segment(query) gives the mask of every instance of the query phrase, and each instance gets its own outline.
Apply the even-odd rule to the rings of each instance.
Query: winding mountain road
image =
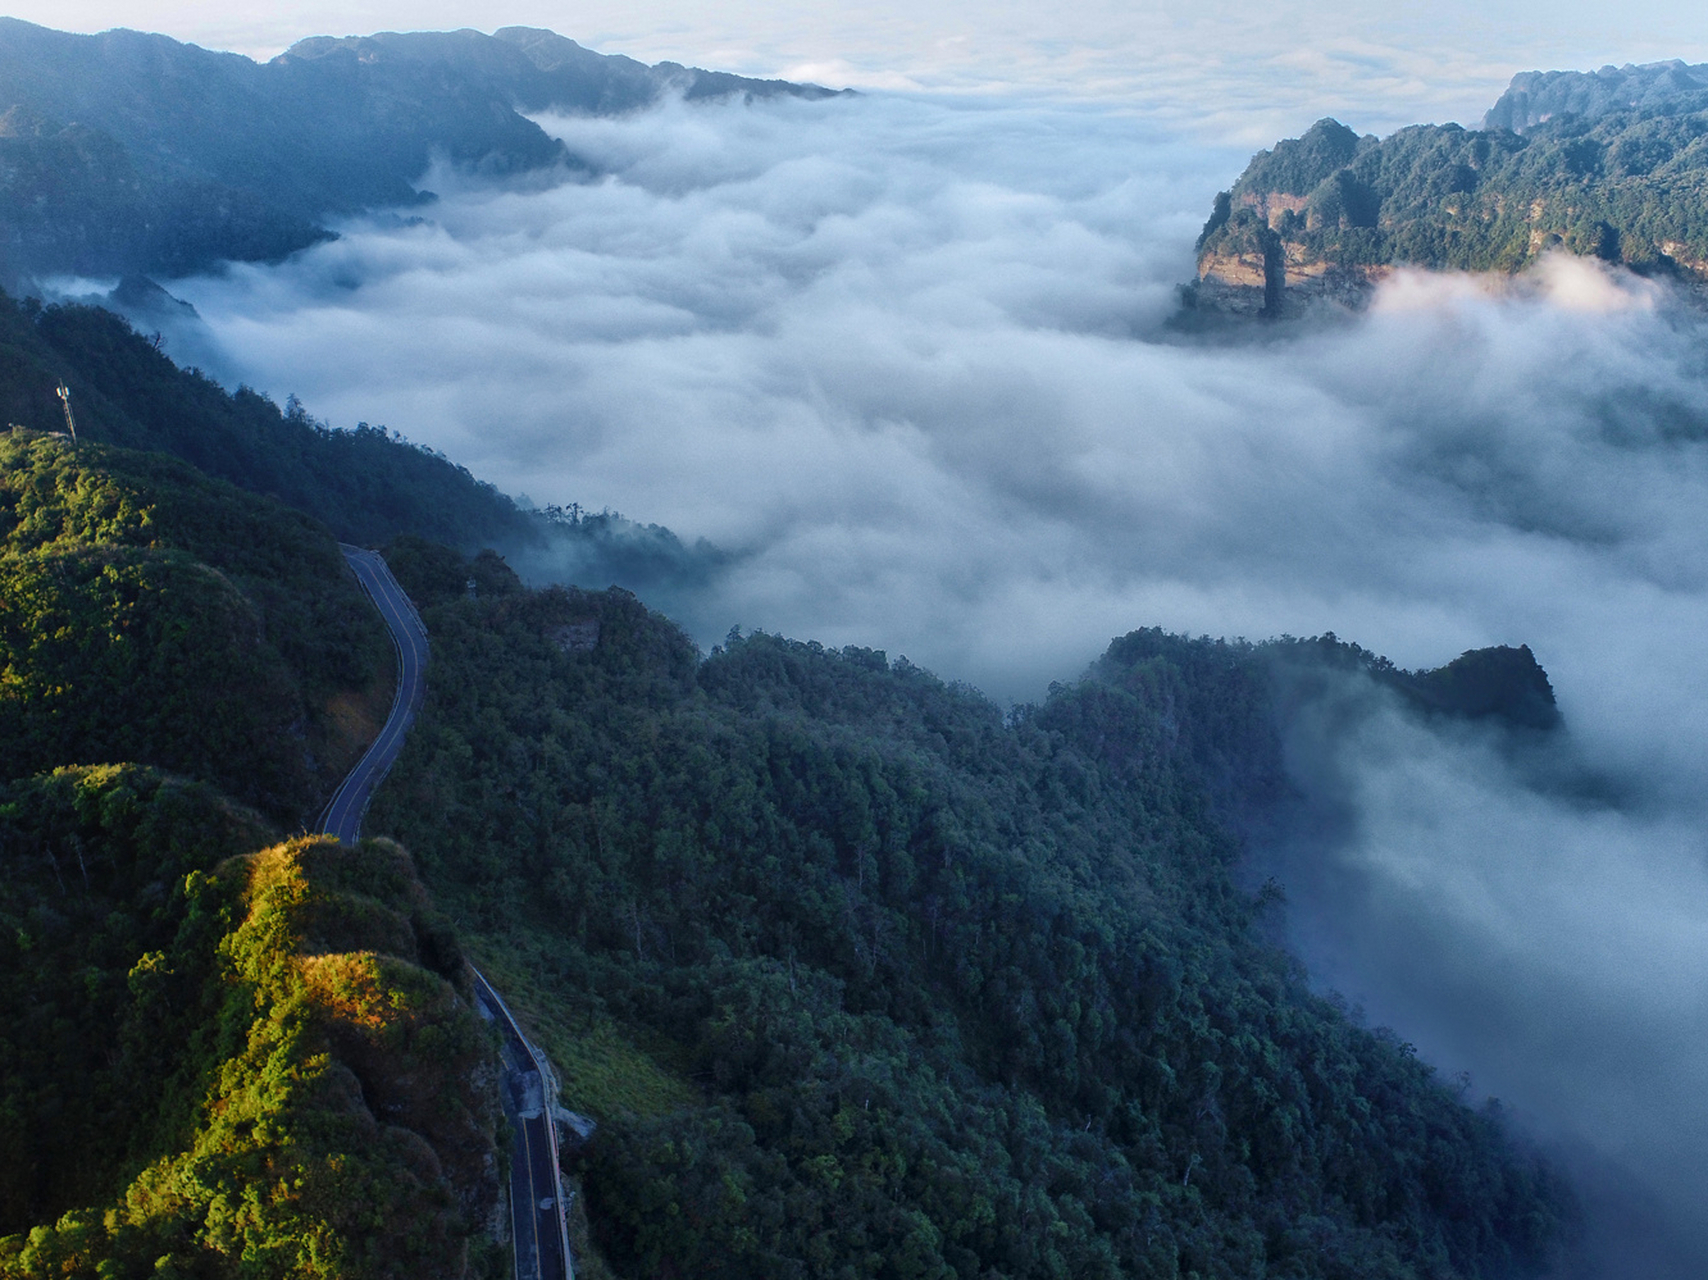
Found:
[[[479,1012],[503,1030],[500,1101],[513,1133],[509,1183],[516,1280],[574,1280],[559,1166],[555,1118],[555,1089],[542,1059],[528,1042],[502,998],[471,963]],[[337,790],[318,822],[320,832],[354,844],[371,796],[400,753],[424,697],[428,644],[424,625],[408,597],[378,553],[341,543],[342,553],[387,625],[398,659],[398,687],[388,719],[372,745]]]
[[[342,783],[319,818],[319,831],[351,844],[359,837],[361,823],[375,788],[397,760],[424,696],[426,667],[429,653],[426,631],[411,601],[396,581],[382,557],[375,552],[341,543],[340,548],[362,587],[385,620],[398,660],[398,685],[389,717],[372,745]]]

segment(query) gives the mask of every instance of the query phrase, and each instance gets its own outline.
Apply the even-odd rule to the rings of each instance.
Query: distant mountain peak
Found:
[[[417,202],[416,184],[435,157],[492,175],[561,170],[567,178],[589,168],[528,116],[543,113],[611,115],[643,109],[676,93],[689,100],[830,97],[830,89],[599,54],[549,30],[510,26],[491,36],[473,29],[306,38],[266,63],[123,28],[86,37],[0,17],[0,286],[24,287],[45,276],[185,275],[225,260],[274,261],[329,237],[326,218]]]
[[[548,29],[522,26],[509,26],[493,31],[493,39],[511,44],[519,49],[542,71],[551,72],[566,66],[587,65],[589,60],[605,58],[638,66],[644,65],[624,55],[602,55],[586,48],[576,41]]]
[[[1645,64],[1606,65],[1595,71],[1531,71],[1515,74],[1504,94],[1484,116],[1484,129],[1508,129],[1520,134],[1557,116],[1570,115],[1592,120],[1623,111],[1678,111],[1680,97],[1701,97],[1703,106],[1708,106],[1708,63],[1694,66],[1677,59]]]

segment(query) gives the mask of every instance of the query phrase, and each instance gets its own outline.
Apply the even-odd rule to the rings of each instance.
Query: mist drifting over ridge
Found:
[[[1297,776],[1345,819],[1319,843],[1262,851],[1289,889],[1291,933],[1315,971],[1481,1094],[1499,1094],[1544,1135],[1592,1152],[1655,1208],[1685,1269],[1708,1258],[1694,1210],[1708,1195],[1708,1072],[1701,1064],[1708,968],[1707,684],[1701,640],[1708,628],[1708,325],[1654,286],[1560,258],[1501,296],[1460,278],[1400,276],[1356,323],[1222,344],[1183,344],[1164,330],[1210,196],[1244,161],[1110,108],[938,102],[881,96],[828,104],[664,108],[635,118],[542,121],[603,176],[591,182],[508,191],[431,174],[441,199],[418,224],[370,220],[281,266],[174,284],[209,321],[217,368],[343,424],[382,420],[535,501],[609,505],[730,553],[703,586],[669,603],[708,645],[733,624],[884,648],[1005,697],[1027,698],[1082,669],[1111,636],[1143,624],[1217,635],[1338,632],[1409,666],[1435,665],[1474,645],[1528,642],[1550,672],[1571,735],[1555,774],[1522,766],[1479,731],[1443,736],[1374,703],[1320,734],[1308,720],[1291,743]]]

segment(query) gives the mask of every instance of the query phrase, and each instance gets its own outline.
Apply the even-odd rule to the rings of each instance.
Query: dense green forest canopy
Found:
[[[382,626],[346,569],[336,543],[322,525],[284,505],[243,493],[171,458],[15,431],[0,437],[0,778],[23,776],[63,765],[137,761],[204,779],[289,825],[309,819],[377,723],[390,696],[390,655]]]
[[[235,808],[209,788],[132,766],[71,768],[0,788],[0,1277],[90,1276],[151,1280],[167,1277],[462,1277],[471,1271],[498,1274],[503,1261],[484,1233],[494,1205],[491,1041],[455,988],[463,969],[453,936],[434,915],[404,853],[386,843],[347,848],[316,839],[280,843],[258,816]]]
[[[408,544],[391,553],[434,638],[434,674],[424,715],[371,819],[409,842],[436,897],[533,1018],[564,1074],[567,1101],[603,1123],[579,1164],[599,1267],[624,1276],[1498,1276],[1540,1270],[1568,1231],[1570,1194],[1491,1112],[1473,1110],[1392,1034],[1360,1028],[1253,931],[1264,905],[1234,886],[1235,843],[1219,820],[1217,793],[1285,788],[1274,734],[1275,661],[1366,671],[1439,714],[1541,714],[1553,698],[1527,650],[1469,656],[1443,674],[1414,677],[1337,640],[1233,647],[1139,632],[1117,643],[1090,677],[1008,716],[980,696],[878,652],[738,635],[703,661],[679,630],[623,592],[528,591],[494,558],[460,564]]]
[[[1358,268],[1389,265],[1499,272],[1515,272],[1555,248],[1684,279],[1708,278],[1708,87],[1653,76],[1640,94],[1620,96],[1591,77],[1557,73],[1511,91],[1481,131],[1453,124],[1411,126],[1382,139],[1358,135],[1335,120],[1320,120],[1304,134],[1258,154],[1215,210],[1200,240],[1201,255],[1259,252],[1266,237],[1276,237],[1289,264],[1327,264]]]
[[[392,696],[389,644],[328,531],[308,515],[209,478],[177,458],[16,430],[0,437],[0,1276],[447,1276],[494,1274],[504,1261],[488,1230],[496,1202],[492,1041],[470,1011],[459,947],[397,846],[280,838],[313,814],[376,728]]]

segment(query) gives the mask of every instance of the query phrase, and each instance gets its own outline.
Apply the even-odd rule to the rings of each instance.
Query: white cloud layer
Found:
[[[1218,343],[1170,340],[1163,331],[1211,194],[1240,170],[1243,149],[1207,149],[1130,110],[880,97],[826,103],[662,110],[632,119],[546,122],[609,176],[545,191],[487,191],[432,174],[443,199],[417,227],[365,223],[284,265],[173,285],[209,320],[225,370],[281,398],[292,390],[336,425],[383,421],[535,501],[608,505],[739,554],[713,589],[681,606],[705,644],[735,624],[887,649],[1005,696],[1033,697],[1134,626],[1256,637],[1336,631],[1409,666],[1436,665],[1475,645],[1528,642],[1551,672],[1581,760],[1618,782],[1619,804],[1531,785],[1476,741],[1450,742],[1378,716],[1340,749],[1354,824],[1331,858],[1289,863],[1299,935],[1323,971],[1432,1056],[1635,1175],[1681,1232],[1708,1189],[1708,1071],[1702,1064],[1708,946],[1703,797],[1708,796],[1708,325],[1656,289],[1568,260],[1500,292],[1466,279],[1401,276],[1357,323]]]

